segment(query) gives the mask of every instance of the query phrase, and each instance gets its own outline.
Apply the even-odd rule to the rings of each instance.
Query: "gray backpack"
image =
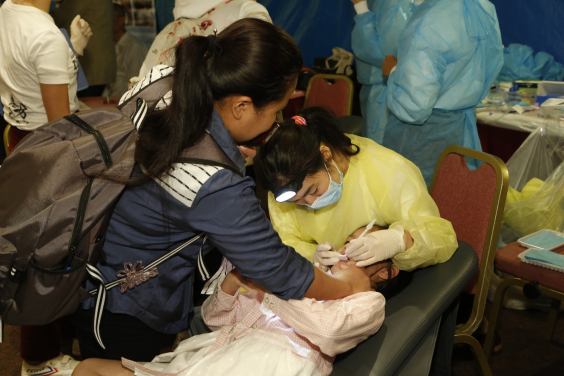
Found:
[[[94,334],[103,348],[98,328],[105,301],[107,289],[118,286],[119,280],[105,285],[96,267],[104,242],[106,229],[115,205],[125,186],[100,177],[101,173],[120,179],[130,178],[134,165],[134,150],[138,127],[144,118],[171,89],[172,74],[155,80],[116,108],[102,108],[73,114],[44,125],[21,141],[0,167],[0,319],[11,325],[42,325],[74,312],[84,300],[97,295]],[[182,153],[182,162],[219,165],[240,174],[241,173],[207,132],[198,143]],[[199,234],[144,268],[148,270],[171,257],[204,234]],[[89,292],[84,289],[84,282],[88,276],[96,280],[100,288]],[[4,332],[0,324],[0,343]]]

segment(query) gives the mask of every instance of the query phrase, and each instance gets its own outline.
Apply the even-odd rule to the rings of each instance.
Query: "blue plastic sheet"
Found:
[[[157,34],[171,22],[174,21],[173,13],[173,9],[175,4],[175,0],[155,0],[155,9],[157,25],[156,24],[157,30],[156,29]]]
[[[519,44],[511,44],[504,49],[504,64],[500,73],[496,81],[498,82],[520,80],[536,80],[559,81],[564,80],[564,65],[556,62],[553,56],[545,52],[540,52],[536,53],[530,46]]]
[[[302,53],[305,66],[312,66],[314,57],[331,57],[333,47],[341,47],[351,52],[351,34],[354,24],[355,10],[350,0],[258,0],[267,8],[274,23],[285,30],[294,38]]]

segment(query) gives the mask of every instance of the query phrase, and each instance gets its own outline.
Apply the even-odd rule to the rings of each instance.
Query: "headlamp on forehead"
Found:
[[[293,198],[302,187],[306,176],[307,172],[304,171],[297,176],[286,184],[277,189],[274,193],[275,198],[277,202],[284,202],[289,200]]]

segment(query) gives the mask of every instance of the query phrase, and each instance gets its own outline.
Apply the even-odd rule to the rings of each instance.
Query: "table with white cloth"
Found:
[[[484,151],[497,156],[506,162],[520,146],[530,133],[540,128],[547,126],[561,128],[564,135],[564,121],[558,121],[554,115],[555,111],[550,111],[550,119],[541,116],[547,116],[541,109],[528,110],[522,113],[504,111],[495,106],[489,107],[477,108],[477,125],[482,147]]]

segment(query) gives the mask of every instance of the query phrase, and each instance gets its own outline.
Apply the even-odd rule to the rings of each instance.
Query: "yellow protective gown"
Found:
[[[415,165],[400,155],[368,139],[348,134],[354,144],[360,146],[360,153],[351,157],[349,167],[345,176],[341,197],[337,203],[318,210],[310,210],[304,205],[297,205],[293,203],[278,203],[270,192],[268,200],[270,215],[274,227],[285,244],[291,246],[304,257],[312,262],[317,245],[328,241],[338,249],[345,243],[347,237],[357,229],[376,219],[376,225],[391,228],[401,224],[410,233],[414,240],[414,246],[395,256],[392,261],[399,269],[408,271],[449,260],[457,247],[456,235],[450,222],[440,217],[438,209],[428,192],[421,173]]]

